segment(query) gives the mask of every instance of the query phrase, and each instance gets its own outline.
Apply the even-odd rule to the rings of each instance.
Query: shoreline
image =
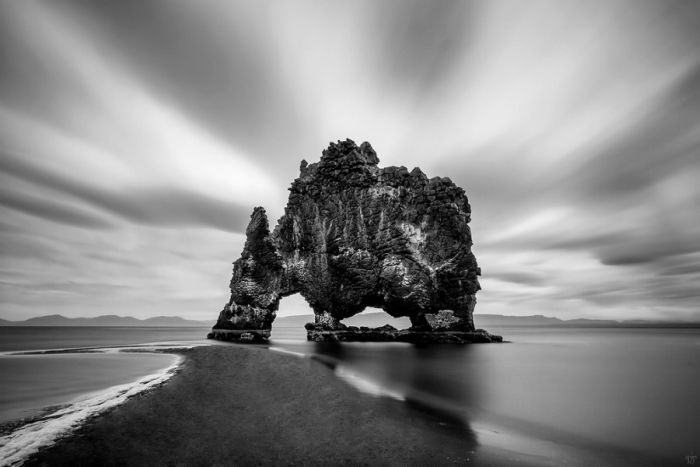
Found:
[[[378,459],[387,459],[387,464],[428,463],[440,456],[448,463],[467,460],[476,445],[470,430],[453,421],[446,422],[433,416],[415,412],[398,401],[363,394],[336,377],[323,365],[311,359],[271,352],[267,348],[232,345],[214,345],[191,349],[185,353],[180,369],[170,381],[156,390],[148,391],[89,420],[70,435],[32,455],[24,465],[119,464],[133,465],[198,464],[316,464],[341,462],[349,465],[376,463]],[[396,447],[406,443],[407,437],[411,442],[401,453],[395,452]],[[445,452],[445,441],[452,447]]]
[[[478,465],[618,465],[631,462],[643,465],[656,465],[631,453],[602,452],[537,438],[479,423],[470,423],[447,412],[412,401],[363,391],[313,356],[272,350],[262,346],[212,345],[177,351],[182,359],[178,368],[167,382],[137,395],[88,419],[72,433],[30,456],[25,465],[70,465],[79,464],[126,465],[206,464],[309,465],[334,464],[359,465],[473,464]]]
[[[8,420],[0,424],[0,465],[20,465],[39,450],[52,445],[58,440],[68,437],[75,431],[83,427],[85,423],[145,392],[153,391],[166,382],[175,374],[184,360],[183,352],[191,347],[174,348],[170,346],[161,349],[154,345],[140,346],[53,349],[6,352],[2,355],[12,356],[59,355],[64,354],[97,353],[103,354],[114,353],[136,353],[145,352],[157,354],[166,354],[172,357],[169,365],[130,382],[110,386],[97,390],[85,392],[63,403],[38,408],[34,414],[21,418]]]

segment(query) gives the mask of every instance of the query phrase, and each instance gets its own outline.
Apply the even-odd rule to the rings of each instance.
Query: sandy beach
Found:
[[[478,433],[463,421],[442,413],[410,403],[361,393],[334,375],[330,368],[317,360],[278,353],[256,346],[216,345],[183,350],[184,361],[173,377],[160,387],[131,398],[125,403],[89,421],[74,433],[32,456],[24,465],[401,465],[620,465],[633,460],[638,466],[643,459],[631,459],[623,453],[597,453],[544,441],[533,443],[526,438],[493,431]]]

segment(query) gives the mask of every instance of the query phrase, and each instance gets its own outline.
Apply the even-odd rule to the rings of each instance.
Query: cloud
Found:
[[[8,286],[0,287],[3,317],[11,319],[54,313],[70,316],[88,316],[100,314],[126,314],[144,317],[168,314],[210,319],[227,299],[227,288],[232,262],[242,249],[244,236],[218,230],[182,227],[169,229],[139,225],[125,226],[104,233],[89,229],[64,228],[60,225],[37,218],[25,218],[13,215],[5,216],[13,225],[21,220],[24,228],[18,232],[0,234],[1,256],[0,280]],[[181,252],[187,252],[189,257],[183,258]]]
[[[9,42],[19,45],[15,60],[25,54],[24,65],[31,74],[49,78],[36,84],[37,92],[23,93],[20,103],[16,92],[9,92],[9,105],[0,107],[2,136],[5,149],[70,169],[105,175],[105,182],[118,186],[131,185],[172,185],[226,198],[253,199],[269,199],[281,191],[268,174],[257,166],[253,156],[217,137],[202,124],[153,92],[142,79],[131,74],[128,68],[110,55],[108,46],[103,51],[98,37],[84,37],[85,32],[78,27],[80,16],[70,17],[45,5],[30,1],[10,8],[9,15],[19,24],[36,24],[42,27],[42,39],[38,41],[31,28],[20,29]]]
[[[621,238],[619,242],[613,245],[603,247],[596,245],[592,247],[598,250],[598,255],[603,265],[640,265],[653,263],[661,259],[678,256],[683,254],[700,252],[700,240],[685,242],[674,243],[664,239],[655,238],[644,241],[632,240]]]
[[[416,105],[419,106],[424,98],[440,88],[441,84],[452,76],[463,59],[465,44],[468,48],[477,18],[478,2],[467,3],[455,0],[427,3],[416,0],[408,2],[383,2],[369,18],[371,30],[377,33],[379,45],[381,82],[388,83],[387,88],[412,93],[416,96]]]
[[[0,255],[5,261],[4,266],[0,268],[1,270],[14,276],[17,275],[27,276],[29,274],[23,268],[19,268],[19,262],[29,260],[38,263],[46,264],[59,260],[61,249],[52,242],[38,238],[34,238],[24,229],[13,226],[11,230],[2,229],[0,233]]]
[[[31,195],[27,193],[18,193],[0,188],[0,205],[31,215],[57,222],[74,226],[97,229],[102,229],[109,228],[112,224],[96,215],[86,212],[75,206],[71,206]]]
[[[547,278],[540,274],[530,271],[518,271],[516,270],[500,271],[501,272],[490,270],[488,276],[502,281],[533,286],[541,286],[547,284]]]
[[[132,222],[151,225],[170,226],[194,226],[211,227],[234,232],[243,232],[247,224],[247,219],[250,215],[249,208],[233,203],[220,200],[195,192],[174,187],[152,188],[135,188],[126,193],[107,190],[84,182],[79,179],[63,176],[32,165],[21,158],[4,153],[0,161],[0,171],[14,176],[32,184],[38,190],[50,189],[75,198],[80,201]],[[0,190],[0,203],[7,205],[24,212],[60,222],[87,227],[106,228],[112,224],[99,218],[81,213],[80,209],[74,205],[61,205],[44,198],[30,198],[25,194],[19,199],[13,199],[13,193],[4,194]]]
[[[27,291],[41,290],[44,293],[74,294],[79,295],[88,293],[107,294],[129,287],[116,284],[107,284],[96,282],[82,282],[80,283],[72,281],[58,282],[36,283],[17,283],[0,281],[0,286],[5,287],[21,289]]]
[[[261,2],[259,8],[248,2],[225,2],[211,1],[206,8],[186,2],[161,3],[155,2],[146,5],[138,1],[118,2],[71,2],[61,9],[74,18],[78,16],[83,24],[90,27],[129,70],[155,95],[176,106],[232,145],[240,145],[272,169],[280,156],[278,143],[281,139],[295,149],[303,133],[302,122],[277,64],[277,57],[270,53],[275,37],[265,28],[261,10],[280,6]],[[126,27],[130,34],[123,34]]]
[[[660,264],[660,274],[670,276],[696,275],[700,274],[700,253],[695,253],[693,254],[685,255],[681,258],[669,264]]]
[[[431,176],[448,176],[467,191],[472,205],[475,252],[484,272],[478,310],[519,314],[556,314],[566,317],[695,317],[700,228],[697,216],[700,172],[700,39],[695,2],[611,1],[604,2],[538,1],[411,2],[209,1],[205,6],[183,2],[51,1],[0,2],[0,128],[1,280],[27,287],[0,291],[5,311],[17,317],[38,313],[47,297],[39,284],[86,283],[129,286],[99,295],[85,288],[80,295],[52,294],[56,309],[75,314],[127,310],[147,316],[173,311],[204,319],[225,300],[230,265],[242,247],[244,230],[252,206],[265,205],[272,220],[281,214],[286,198],[285,187],[297,176],[300,159],[316,160],[329,141],[347,138],[371,141],[384,165],[419,166]]]

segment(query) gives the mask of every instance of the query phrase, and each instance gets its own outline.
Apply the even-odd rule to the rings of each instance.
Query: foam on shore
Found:
[[[173,363],[159,372],[145,376],[133,382],[114,386],[98,392],[78,398],[60,409],[44,416],[37,420],[23,426],[4,436],[0,437],[0,465],[7,466],[19,465],[31,455],[40,449],[50,445],[60,438],[69,434],[90,418],[122,403],[131,397],[160,385],[173,376],[176,370],[183,360],[181,356],[173,355]],[[99,349],[105,351],[108,349]]]

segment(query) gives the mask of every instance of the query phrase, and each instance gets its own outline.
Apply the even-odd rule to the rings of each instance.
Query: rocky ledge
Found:
[[[375,328],[349,326],[342,329],[327,329],[318,326],[313,323],[307,323],[307,340],[318,342],[404,342],[417,344],[440,343],[458,344],[477,343],[499,343],[504,341],[501,336],[491,334],[483,329],[477,329],[473,331],[441,331],[421,330],[412,328],[399,330],[388,324],[381,327]]]
[[[480,270],[471,249],[472,241],[470,229],[471,208],[464,190],[445,177],[428,178],[418,167],[410,171],[405,167],[378,167],[379,159],[369,143],[358,145],[349,140],[330,144],[317,163],[301,162],[299,177],[293,181],[285,212],[271,233],[265,209],[256,206],[246,231],[246,242],[240,258],[234,262],[230,299],[221,312],[209,336],[216,339],[256,342],[267,339],[281,299],[299,292],[314,311],[315,322],[307,325],[307,339],[317,341],[387,341],[463,343],[470,342],[501,342],[500,338],[474,328],[472,316],[478,291]],[[386,327],[374,329],[346,327],[341,321],[362,311],[367,307],[381,308],[393,317],[408,316],[412,327],[401,331]]]
[[[244,342],[253,343],[261,343],[269,340],[270,334],[270,329],[221,329],[213,328],[211,332],[207,334],[207,339],[214,339],[222,341]]]

